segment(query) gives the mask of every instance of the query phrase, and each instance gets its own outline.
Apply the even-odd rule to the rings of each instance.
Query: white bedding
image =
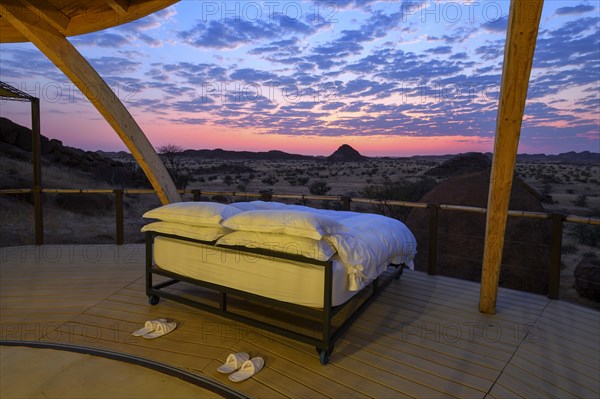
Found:
[[[416,254],[416,239],[407,227],[400,221],[382,215],[317,209],[304,206],[258,201],[230,205],[244,211],[235,217],[239,217],[247,211],[253,211],[252,214],[260,215],[258,220],[262,221],[271,217],[276,217],[286,210],[292,213],[303,212],[323,216],[323,221],[332,220],[336,223],[335,229],[330,229],[331,233],[323,236],[335,249],[341,261],[346,268],[349,280],[349,289],[353,291],[360,290],[382,272],[389,263],[407,265],[410,269],[414,269],[413,259]]]
[[[416,254],[416,239],[407,227],[400,221],[380,215],[317,209],[304,206],[258,201],[228,205],[236,210],[228,217],[224,217],[221,224],[230,228],[234,227],[241,231],[257,231],[256,226],[252,223],[254,219],[262,226],[268,225],[272,229],[290,234],[296,233],[308,237],[322,238],[331,244],[336,251],[335,260],[345,269],[347,291],[352,292],[359,291],[385,270],[389,263],[407,265],[410,269],[414,268],[413,259]],[[300,215],[300,219],[290,220],[289,215]],[[228,223],[229,219],[242,221],[243,223]],[[286,224],[281,229],[277,230],[277,223]],[[302,213],[310,213],[312,217],[302,217]],[[298,222],[302,228],[298,229]],[[302,281],[302,287],[306,286]],[[268,275],[264,277],[268,280]]]
[[[163,269],[199,280],[221,285],[282,301],[318,308],[323,308],[324,282],[323,266],[315,265],[237,251],[232,249],[196,243],[159,236],[154,240],[154,263]],[[332,303],[334,307],[345,302],[358,292],[348,290],[348,280],[346,276],[346,268],[334,256],[333,261],[332,292]]]

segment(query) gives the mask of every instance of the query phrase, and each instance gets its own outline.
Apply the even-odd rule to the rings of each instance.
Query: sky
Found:
[[[329,155],[342,144],[349,144],[367,156],[401,156],[493,151],[493,146],[509,6],[509,1],[380,1],[376,0],[292,1],[211,1],[185,0],[133,23],[67,39],[87,58],[127,107],[155,147],[174,143],[184,148],[263,151],[274,149],[300,154]],[[545,0],[518,153],[560,153],[570,151],[600,151],[600,0]],[[78,89],[31,43],[0,44],[0,79],[41,99],[42,134],[83,150],[125,151],[125,145]],[[0,115],[26,126],[31,126],[28,104],[1,101]]]

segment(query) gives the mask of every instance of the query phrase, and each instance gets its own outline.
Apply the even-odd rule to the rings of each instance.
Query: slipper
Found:
[[[238,382],[244,381],[257,373],[261,370],[264,365],[264,360],[260,357],[256,357],[251,359],[244,362],[241,367],[240,370],[230,375],[229,378],[231,381]]]
[[[248,353],[242,352],[237,353],[229,354],[225,363],[216,369],[218,372],[225,373],[230,373],[240,368],[244,362],[246,362],[249,358]]]
[[[177,326],[178,325],[174,322],[157,322],[156,324],[156,328],[154,331],[147,333],[143,335],[144,338],[153,339],[164,335],[174,330]]]
[[[168,321],[165,319],[156,319],[158,320],[154,320],[148,321],[146,322],[144,327],[140,329],[133,332],[132,335],[137,336],[141,336],[146,334],[155,330],[156,328],[157,323],[165,323]]]

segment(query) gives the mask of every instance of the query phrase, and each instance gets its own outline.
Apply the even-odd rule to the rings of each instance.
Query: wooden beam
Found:
[[[122,16],[126,15],[128,11],[130,3],[130,1],[128,0],[107,0],[107,4],[118,14]]]
[[[20,0],[23,5],[31,12],[40,17],[64,35],[67,31],[70,22],[70,18],[52,4],[45,0]]]
[[[138,19],[163,9],[178,2],[180,0],[129,0],[126,14],[122,13],[125,9],[123,0],[116,0],[113,8],[105,2],[88,0],[77,2],[73,1],[59,9],[61,13],[71,19],[65,33],[58,29],[65,36],[73,36],[97,31],[127,23]],[[28,41],[27,37],[9,23],[5,23],[2,15],[0,15],[0,43],[7,43]],[[42,16],[30,11],[24,6],[21,13],[26,15],[19,19],[27,19],[33,22],[42,18]],[[37,5],[38,0],[27,0],[30,4]],[[51,24],[58,23],[58,19],[52,22],[45,21]]]
[[[485,240],[480,297],[480,311],[489,314],[495,314],[499,279],[510,196],[521,127],[527,95],[530,75],[543,5],[543,0],[511,0],[507,36],[505,47],[502,81],[496,128],[496,132],[488,201]]]
[[[22,3],[16,0],[3,0],[0,4],[0,13],[18,30],[37,47],[81,90],[117,133],[140,165],[156,191],[163,204],[181,201],[181,198],[165,166],[139,126],[117,96],[79,52],[72,46],[68,40],[49,24],[42,20],[35,24],[19,18],[23,7]]]

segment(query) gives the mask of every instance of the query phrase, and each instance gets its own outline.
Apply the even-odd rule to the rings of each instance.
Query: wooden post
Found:
[[[193,201],[197,202],[201,200],[201,190],[195,189],[193,191],[192,189],[193,197]]]
[[[438,226],[439,204],[428,204],[427,206],[429,210],[429,230],[428,235],[429,239],[428,246],[428,267],[427,271],[429,275],[436,275],[437,273],[438,240]]]
[[[347,196],[341,196],[342,206],[342,210],[346,211],[350,211],[351,209],[351,197]]]
[[[551,252],[550,257],[550,266],[549,281],[548,298],[553,299],[559,299],[560,277],[561,260],[562,250],[563,224],[564,216],[561,214],[551,214],[552,228]]]
[[[35,240],[35,245],[43,245],[44,240],[43,223],[43,202],[41,188],[42,190],[41,157],[41,130],[40,107],[39,99],[34,97],[31,101],[32,129],[32,152],[33,174],[33,190],[34,218]]]
[[[182,201],[167,170],[149,141],[135,120],[117,96],[95,70],[65,37],[54,27],[43,19],[32,20],[26,10],[30,10],[34,3],[28,2],[27,6],[17,0],[3,0],[0,4],[0,15],[37,47],[72,81],[90,101],[111,126],[123,141],[142,168],[163,204]],[[40,15],[44,14],[44,10],[38,9]]]
[[[123,197],[124,189],[114,189],[115,201],[115,206],[116,228],[116,244],[121,246],[124,242],[124,220],[123,201]]]
[[[544,0],[511,0],[507,36],[505,47],[502,80],[498,113],[488,201],[485,239],[480,298],[480,311],[489,314],[495,314],[499,279],[507,216],[520,133],[539,25]]]

